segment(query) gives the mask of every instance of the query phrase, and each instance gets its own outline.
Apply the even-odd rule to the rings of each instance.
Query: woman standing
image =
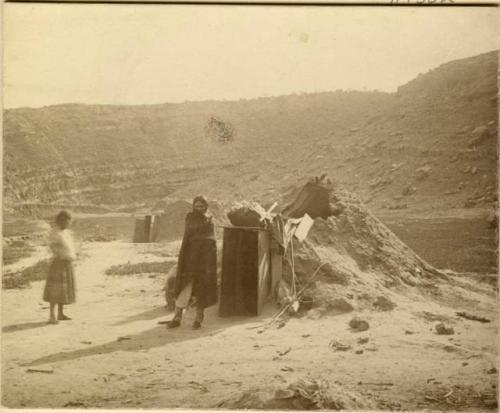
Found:
[[[187,214],[185,222],[185,230],[179,255],[174,291],[176,296],[174,318],[167,325],[168,329],[180,326],[184,309],[191,303],[196,307],[196,316],[193,325],[193,329],[200,329],[204,316],[204,309],[217,303],[216,247],[215,230],[211,217],[207,215],[208,207],[208,201],[202,196],[197,196],[193,202],[193,210]]]
[[[71,215],[66,211],[61,211],[56,217],[55,223],[56,225],[49,238],[50,248],[53,254],[53,258],[49,268],[48,276],[46,282],[43,295],[44,301],[50,302],[50,307],[49,324],[57,324],[59,320],[70,320],[71,318],[65,315],[63,311],[64,305],[74,303],[76,299],[73,262],[76,258],[76,254],[72,235],[69,229],[71,222]],[[58,306],[58,314],[56,320],[55,313],[55,309],[56,303]]]

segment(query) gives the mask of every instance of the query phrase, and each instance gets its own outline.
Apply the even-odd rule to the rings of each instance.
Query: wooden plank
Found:
[[[135,222],[134,232],[133,241],[135,243],[141,243],[145,242],[144,235],[144,230],[145,220],[141,218],[137,218]]]
[[[266,232],[259,233],[258,242],[259,255],[258,256],[259,263],[258,272],[258,280],[257,315],[259,315],[262,311],[264,304],[267,300],[270,290],[270,284],[269,286],[270,278],[270,243],[269,234]]]
[[[151,238],[151,231],[152,221],[153,217],[150,215],[146,215],[144,221],[144,242],[150,242]]]
[[[160,215],[155,215],[154,214],[153,219],[154,217],[151,230],[150,242],[157,242],[159,233],[161,217]]]
[[[283,252],[282,248],[277,241],[273,239],[271,242],[271,249],[270,247],[271,255],[271,294],[273,298],[277,298],[277,287],[282,278],[283,270]]]
[[[236,257],[233,250],[233,233],[224,229],[223,238],[222,266],[221,273],[221,287],[219,309],[219,316],[223,317],[231,315],[232,311],[232,299],[233,279],[232,275],[235,271],[234,261]]]
[[[229,229],[238,229],[250,231],[266,231],[266,230],[260,227],[247,227],[243,226],[225,225],[217,225],[218,228]]]

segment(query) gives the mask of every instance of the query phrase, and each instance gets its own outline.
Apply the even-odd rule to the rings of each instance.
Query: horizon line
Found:
[[[361,90],[359,89],[340,89],[320,91],[302,92],[292,92],[280,94],[250,97],[231,98],[227,99],[213,98],[208,98],[197,100],[166,101],[155,103],[95,103],[73,102],[69,101],[65,102],[49,104],[40,106],[22,106],[4,107],[3,110],[30,109],[40,109],[49,107],[70,105],[87,106],[115,106],[119,107],[148,106],[174,105],[204,103],[212,102],[223,103],[236,103],[242,101],[248,101],[262,99],[269,99],[296,96],[316,95],[321,94],[346,93],[371,93],[386,94],[388,95],[397,93],[399,86],[396,90],[391,92],[374,89]]]
[[[242,101],[248,101],[262,99],[268,99],[294,96],[302,96],[318,94],[339,93],[374,93],[391,95],[392,94],[397,94],[400,88],[417,79],[420,73],[406,82],[398,86],[392,91],[385,91],[378,89],[346,89],[338,88],[334,90],[314,91],[293,91],[281,94],[249,97],[244,97],[223,99],[219,98],[202,98],[198,100],[166,101],[154,103],[94,103],[75,102],[65,101],[67,102],[54,103],[38,106],[25,106],[27,105],[6,107],[2,101],[2,111],[10,110],[33,109],[40,109],[58,106],[72,105],[77,106],[104,106],[127,107],[147,106],[176,105],[202,103],[214,102],[223,103],[234,103]],[[429,70],[425,74],[431,72],[451,63],[469,59],[492,53],[500,53],[500,48],[464,57],[451,60],[443,63]],[[19,1],[26,4],[29,1]]]

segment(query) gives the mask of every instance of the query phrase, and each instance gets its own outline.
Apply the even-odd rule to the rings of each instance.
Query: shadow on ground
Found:
[[[36,366],[50,363],[73,360],[100,354],[109,354],[118,351],[140,351],[163,346],[170,343],[186,341],[196,339],[207,336],[212,336],[220,333],[230,327],[243,324],[249,324],[253,325],[261,322],[272,314],[273,309],[269,308],[260,317],[235,317],[219,318],[217,315],[217,308],[212,308],[206,312],[206,321],[201,330],[192,330],[190,317],[185,319],[181,327],[174,329],[167,329],[165,325],[156,324],[153,328],[144,331],[138,334],[126,335],[110,342],[100,345],[78,349],[72,351],[55,353],[45,356],[24,364],[24,366]],[[124,324],[130,322],[130,320],[141,320],[154,318],[153,314],[157,314],[160,309],[155,309],[127,318],[118,324]]]
[[[117,326],[124,325],[132,322],[144,320],[152,320],[157,318],[162,317],[171,313],[171,311],[167,311],[165,307],[158,307],[153,309],[145,311],[141,313],[126,318],[112,325]]]
[[[2,328],[2,333],[7,333],[11,332],[27,330],[40,327],[47,326],[49,324],[45,321],[41,321],[43,322],[37,321],[39,322],[31,322],[16,324],[6,326]]]

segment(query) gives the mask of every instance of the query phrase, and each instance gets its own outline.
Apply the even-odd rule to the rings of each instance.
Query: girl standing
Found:
[[[57,324],[59,320],[70,320],[71,318],[65,315],[63,311],[64,305],[74,303],[76,299],[75,292],[75,286],[73,262],[76,258],[75,248],[72,234],[69,229],[71,222],[71,215],[66,211],[61,211],[56,217],[54,229],[50,235],[49,242],[50,248],[53,254],[53,258],[49,268],[48,276],[46,282],[43,295],[43,300],[50,303],[50,309],[49,324]],[[55,314],[55,306],[58,306],[57,320]]]

